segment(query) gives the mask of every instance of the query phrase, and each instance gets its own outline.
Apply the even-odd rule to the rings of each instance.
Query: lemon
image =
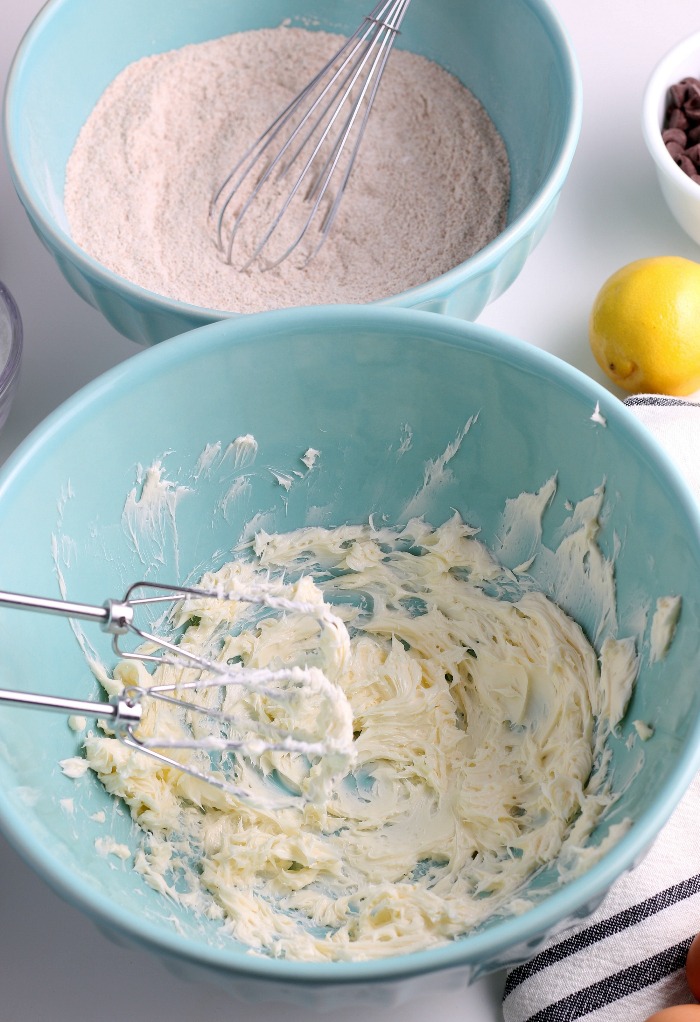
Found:
[[[663,256],[637,260],[624,266],[607,279],[595,298],[589,322],[589,340],[596,361],[612,381],[631,393],[647,392],[678,396],[690,394],[700,389],[700,264],[681,257]]]

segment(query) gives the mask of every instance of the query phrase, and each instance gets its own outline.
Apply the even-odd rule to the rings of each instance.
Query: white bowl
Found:
[[[696,32],[673,47],[660,61],[651,75],[644,93],[642,113],[642,130],[645,142],[654,163],[661,192],[672,214],[680,226],[696,243],[700,244],[700,185],[689,177],[675,162],[667,150],[662,138],[662,129],[666,108],[669,88],[685,77],[700,77],[700,32]]]

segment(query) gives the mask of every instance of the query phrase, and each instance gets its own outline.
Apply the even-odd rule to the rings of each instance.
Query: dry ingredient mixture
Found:
[[[528,907],[519,890],[535,872],[555,860],[580,866],[586,840],[612,798],[606,773],[605,742],[625,712],[638,665],[634,639],[604,639],[599,657],[579,626],[541,592],[521,588],[515,575],[503,568],[458,514],[436,529],[419,518],[398,529],[381,526],[308,527],[281,535],[259,531],[243,555],[202,579],[205,586],[252,586],[261,578],[303,579],[345,621],[350,650],[336,678],[353,708],[354,764],[323,800],[312,797],[315,765],[299,754],[269,752],[238,762],[236,781],[253,791],[300,793],[283,807],[243,801],[128,749],[112,737],[93,733],[86,738],[87,761],[111,793],[125,800],[144,835],[133,864],[156,890],[215,920],[257,953],[304,960],[370,959],[408,952],[446,942],[498,914]],[[301,616],[251,620],[239,603],[195,604],[182,608],[186,642],[229,663],[276,667],[317,656],[318,627]],[[230,709],[253,736],[262,721],[312,730],[316,712],[313,700],[291,720],[280,719],[279,704],[232,688]],[[144,728],[162,736],[189,730],[187,714],[174,706],[150,706]],[[123,683],[151,684],[143,664],[123,664],[105,684],[118,691]],[[571,557],[590,554],[590,529],[582,529],[570,538]]]
[[[274,269],[237,271],[218,252],[208,207],[214,194],[244,150],[339,46],[340,36],[287,27],[241,33],[141,59],[120,73],[101,97],[79,136],[66,171],[65,207],[73,240],[112,271],[153,292],[200,306],[243,313],[302,304],[372,301],[395,294],[442,274],[482,248],[504,229],[509,195],[509,165],[503,141],[480,103],[457,79],[426,58],[397,49],[391,55],[366,132],[360,156],[329,239],[306,269],[291,258]]]

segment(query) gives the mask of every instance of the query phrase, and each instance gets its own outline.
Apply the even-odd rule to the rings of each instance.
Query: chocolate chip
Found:
[[[686,94],[685,86],[681,83],[676,84],[671,86],[669,90],[669,100],[671,105],[679,108],[682,107],[685,100]]]
[[[679,129],[685,131],[689,124],[688,119],[682,109],[675,107],[670,110],[666,119],[666,129]]]
[[[695,174],[697,173],[694,163],[683,153],[682,153],[675,157],[674,156],[676,164],[688,175]]]
[[[667,144],[670,142],[676,143],[685,149],[687,144],[686,133],[678,128],[668,128],[662,132],[663,141]]]

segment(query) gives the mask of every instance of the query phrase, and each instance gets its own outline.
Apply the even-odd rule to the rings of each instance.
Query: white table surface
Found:
[[[579,146],[551,227],[512,287],[483,313],[480,320],[552,352],[604,384],[587,344],[587,318],[593,298],[606,277],[624,263],[645,256],[672,254],[700,260],[700,251],[673,222],[663,203],[640,134],[641,94],[651,69],[669,47],[685,35],[700,29],[698,0],[554,0],[578,55],[584,86],[584,120]],[[62,902],[21,860],[0,836],[0,1019],[6,1022],[109,1022],[136,1017],[150,1020],[233,1019],[242,1022],[301,1022],[307,1011],[275,1005],[249,1006],[170,975],[155,957],[118,948],[76,910]],[[141,349],[118,333],[71,291],[34,234],[12,188],[5,160],[0,158],[0,276],[18,302],[26,331],[23,370],[13,409],[0,438],[0,463],[51,410],[87,382]],[[393,1009],[361,1010],[366,1022],[498,1022],[502,976],[494,976],[463,991]],[[13,53],[40,4],[39,0],[2,0],[0,7],[0,87],[4,85]],[[333,1022],[351,1022],[357,1010],[334,1012]]]

